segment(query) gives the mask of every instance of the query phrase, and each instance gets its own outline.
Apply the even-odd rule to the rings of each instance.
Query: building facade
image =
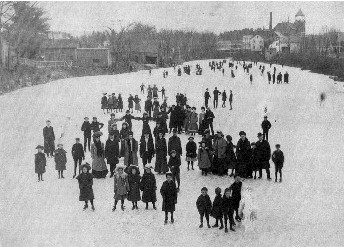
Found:
[[[264,47],[264,39],[259,35],[254,35],[250,40],[251,51],[258,52],[259,52],[263,51]]]
[[[251,42],[250,40],[252,39],[253,35],[245,35],[244,37],[243,35],[242,45],[242,49],[247,50],[251,50]]]

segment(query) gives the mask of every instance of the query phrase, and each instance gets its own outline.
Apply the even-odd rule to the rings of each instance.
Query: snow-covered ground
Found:
[[[343,149],[344,121],[343,83],[337,83],[325,76],[294,68],[277,66],[277,72],[290,72],[290,85],[268,85],[266,75],[262,77],[257,66],[252,69],[254,80],[251,86],[248,77],[240,67],[235,73],[237,77],[231,78],[230,69],[226,68],[224,77],[220,71],[211,72],[206,61],[191,62],[194,72],[195,62],[200,62],[205,71],[202,76],[184,74],[180,78],[169,68],[169,78],[163,80],[162,69],[154,70],[150,78],[148,71],[121,75],[72,78],[19,90],[0,97],[0,123],[1,129],[0,148],[1,172],[1,213],[0,246],[191,246],[342,246],[344,239]],[[199,229],[199,217],[195,203],[202,187],[206,186],[213,201],[215,187],[219,186],[223,190],[233,182],[233,178],[212,176],[202,177],[200,170],[188,171],[184,161],[181,170],[181,189],[175,214],[175,224],[163,225],[164,214],[161,210],[160,186],[165,179],[165,175],[157,175],[158,210],[144,210],[144,203],[139,203],[139,211],[132,211],[130,202],[126,201],[127,210],[112,212],[113,198],[113,179],[95,180],[94,185],[96,211],[82,211],[83,203],[78,201],[79,191],[77,181],[73,178],[73,162],[70,152],[75,137],[82,137],[81,125],[85,116],[97,116],[99,120],[107,125],[108,115],[103,115],[100,106],[102,92],[123,94],[125,107],[129,93],[138,94],[143,100],[147,97],[139,94],[141,82],[165,87],[169,104],[174,103],[176,92],[188,93],[189,105],[196,106],[199,112],[203,101],[203,92],[208,87],[212,92],[216,85],[220,91],[233,89],[234,98],[233,109],[219,107],[215,112],[215,129],[222,129],[225,135],[230,134],[236,144],[239,130],[246,130],[249,141],[256,141],[266,106],[268,111],[268,118],[273,126],[269,134],[269,140],[273,151],[275,143],[280,143],[286,159],[283,170],[283,184],[270,182],[265,179],[244,181],[244,186],[253,186],[258,209],[257,233],[243,234],[243,227],[236,225],[236,232],[225,233],[217,229]],[[65,131],[62,141],[68,154],[68,161],[65,179],[59,179],[52,159],[48,160],[47,171],[43,176],[46,181],[38,183],[34,168],[34,157],[36,144],[43,144],[42,130],[46,119],[50,119],[58,137]],[[142,122],[133,121],[134,137],[139,140]],[[322,91],[327,95],[324,105],[320,107],[319,96]],[[182,135],[182,145],[186,144],[187,136]],[[274,166],[271,162],[271,176],[274,177]],[[85,161],[91,161],[89,152]],[[266,64],[266,70],[274,70]],[[106,135],[101,140],[105,141]]]

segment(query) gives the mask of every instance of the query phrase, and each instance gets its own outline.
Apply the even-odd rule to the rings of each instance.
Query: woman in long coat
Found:
[[[129,131],[128,123],[124,122],[123,124],[122,122],[122,129],[120,131],[121,148],[120,153],[120,157],[124,157],[125,153],[125,140],[129,139],[128,138],[128,136],[130,129]]]
[[[117,138],[112,134],[111,134],[106,142],[105,149],[105,157],[107,160],[107,164],[111,165],[110,166],[110,170],[111,174],[110,177],[113,177],[114,173],[114,169],[115,169],[117,164],[119,163],[119,158],[118,160],[119,154],[119,139]]]
[[[176,106],[174,105],[173,104],[169,110],[168,110],[167,114],[171,113],[170,114],[169,128],[171,130],[169,131],[170,133],[172,129],[177,127],[176,122]]]
[[[138,95],[135,95],[134,101],[135,105],[135,109],[137,112],[141,112],[141,107],[140,103],[141,99],[138,98]]]
[[[198,165],[200,169],[201,171],[202,169],[202,175],[204,175],[206,176],[211,166],[211,162],[209,156],[210,158],[210,152],[206,145],[205,141],[199,142],[200,144],[200,146],[198,150]]]
[[[93,188],[92,190],[93,180],[93,175],[89,173],[89,171],[91,168],[88,163],[81,165],[81,169],[82,173],[81,173],[75,178],[78,180],[80,192],[79,199],[79,201],[85,201],[84,211],[88,206],[88,201],[90,201],[92,206],[92,210],[95,210],[93,203],[94,197]]]
[[[154,210],[155,208],[156,210],[155,202],[157,201],[156,194],[157,187],[156,186],[156,180],[154,175],[151,171],[152,166],[145,166],[145,168],[143,176],[140,183],[140,189],[143,193],[142,196],[142,200],[145,204],[146,202],[146,209],[148,209],[148,203],[151,202],[152,202]]]
[[[38,149],[38,153],[35,154],[35,173],[39,174],[38,175],[38,182],[40,181],[44,181],[42,176],[46,171],[45,167],[46,165],[46,158],[44,152],[43,154],[44,147],[40,145],[39,145],[35,148]]]
[[[132,210],[137,209],[138,209],[138,207],[137,202],[141,200],[140,191],[140,184],[141,176],[139,175],[137,167],[133,166],[135,167],[132,169],[128,169],[128,181],[129,185],[128,200],[132,202],[133,205]],[[131,165],[129,168],[132,167]]]
[[[133,165],[138,166],[138,154],[137,156],[138,150],[138,143],[133,137],[133,133],[131,132],[129,132],[129,137],[125,142],[125,147],[124,164],[127,168],[129,165]],[[132,147],[129,146],[132,145]]]
[[[204,125],[206,125],[204,120],[205,116],[205,108],[203,107],[201,107],[202,112],[199,115],[199,135],[204,135],[204,131],[208,128]]]
[[[94,143],[92,143],[91,148],[92,168],[92,174],[93,174],[95,178],[105,178],[108,172],[108,171],[104,158],[104,143],[101,142],[100,139],[101,134],[97,132],[93,135],[94,139]]]
[[[160,192],[162,196],[163,200],[162,201],[162,209],[165,213],[165,222],[163,223],[167,224],[168,216],[168,212],[172,213],[171,214],[171,220],[172,224],[174,222],[173,213],[175,210],[175,205],[177,202],[177,190],[176,185],[172,178],[172,174],[167,172],[166,176],[167,180],[163,182]]]
[[[58,171],[59,175],[59,180],[60,178],[64,178],[63,173],[64,170],[66,170],[66,166],[67,160],[66,154],[67,152],[63,149],[63,145],[62,144],[58,144],[58,149],[55,150],[54,153],[55,156],[54,157],[56,165],[55,164],[55,169]]]
[[[190,133],[189,132],[190,119],[191,115],[190,107],[188,105],[187,108],[184,112],[185,113],[184,115],[183,126],[186,134]]]
[[[226,164],[225,168],[228,169],[232,169],[230,176],[232,176],[234,175],[234,171],[236,168],[237,161],[236,156],[234,150],[235,147],[234,146],[232,142],[232,137],[229,135],[226,136],[227,141],[226,152]]]
[[[143,115],[143,117],[135,117],[134,119],[136,120],[143,121],[142,134],[142,135],[149,134],[151,135],[152,132],[151,131],[150,124],[149,126],[149,121],[153,120],[153,118],[151,117],[149,117],[148,113],[144,112]]]
[[[123,108],[123,100],[121,94],[119,94],[118,97],[118,106],[119,112],[122,112]]]
[[[113,97],[113,108],[117,113],[118,105],[118,99],[117,99],[115,94],[111,97]]]
[[[157,118],[157,116],[160,110],[160,105],[158,101],[157,102],[157,98],[155,98],[153,104],[153,118]]]
[[[163,133],[168,133],[167,123],[168,115],[164,108],[161,105],[161,111],[158,113],[156,121],[160,123],[160,128],[165,132]]]
[[[188,127],[190,133],[192,134],[190,135],[195,135],[196,132],[198,132],[198,115],[195,111],[196,109],[194,106],[192,109],[192,113],[190,114],[189,127],[189,129]]]
[[[162,132],[160,132],[158,137],[156,140],[155,149],[156,147],[156,155],[155,172],[161,173],[165,173],[168,171],[167,162],[167,146],[166,139],[163,137],[164,133]]]

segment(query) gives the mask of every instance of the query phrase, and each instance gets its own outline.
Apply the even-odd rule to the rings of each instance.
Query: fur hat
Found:
[[[280,148],[280,144],[276,144],[275,146],[276,148]]]
[[[220,194],[221,193],[221,189],[222,188],[218,187],[215,189],[215,193],[217,194]]]
[[[246,137],[246,132],[242,131],[240,131],[239,134],[240,136],[245,135]]]
[[[87,163],[81,165],[80,168],[81,171],[84,167],[86,167],[88,171],[92,169],[91,168],[89,164],[90,163],[85,162]]]
[[[251,146],[256,145],[256,144],[257,143],[253,142],[252,141]]]
[[[119,169],[122,169],[124,171],[126,167],[123,165],[118,164],[115,169],[115,172],[118,172]]]
[[[258,132],[257,137],[260,137],[264,135],[261,133],[259,133]]]
[[[136,174],[140,174],[140,172],[139,167],[132,164],[127,168],[127,170],[128,174],[132,174],[132,171],[133,169],[136,170]]]
[[[227,135],[226,138],[228,141],[232,141],[232,137],[229,135]]]

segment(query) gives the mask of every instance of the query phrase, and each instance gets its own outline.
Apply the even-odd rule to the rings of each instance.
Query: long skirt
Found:
[[[141,111],[141,108],[140,103],[135,103],[135,110],[140,111]]]

